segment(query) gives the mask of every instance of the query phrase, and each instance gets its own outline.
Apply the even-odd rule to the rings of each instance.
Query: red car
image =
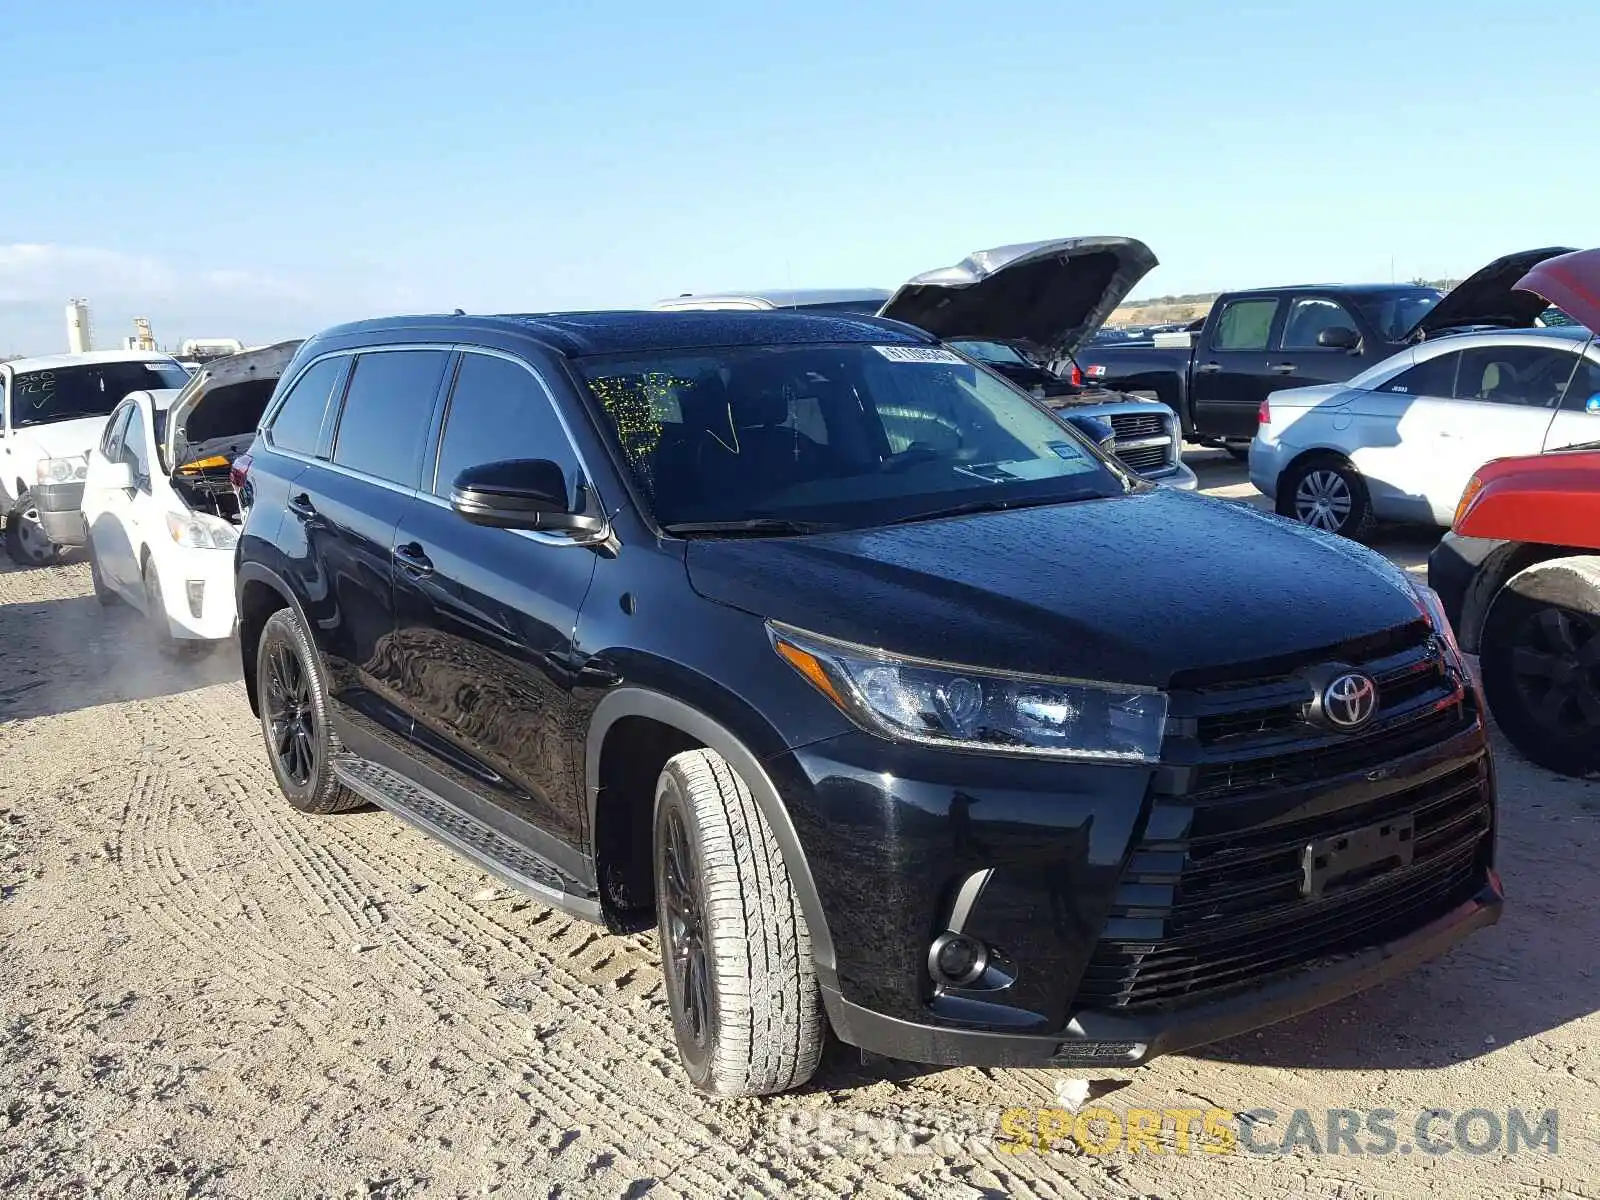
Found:
[[[1600,398],[1588,403],[1597,428],[1594,442],[1543,455],[1495,460],[1482,467],[1465,488],[1452,529],[1429,558],[1429,584],[1439,593],[1464,649],[1480,654],[1483,684],[1490,710],[1511,742],[1530,759],[1562,774],[1583,775],[1600,770]],[[1600,329],[1600,248],[1549,259],[1524,275],[1517,287],[1537,293],[1593,329]]]

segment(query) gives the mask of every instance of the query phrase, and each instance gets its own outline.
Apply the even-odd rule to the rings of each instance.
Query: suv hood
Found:
[[[1519,290],[1521,280],[1533,268],[1546,260],[1569,253],[1572,248],[1548,247],[1510,254],[1493,261],[1457,285],[1409,331],[1404,340],[1416,340],[1445,329],[1471,325],[1486,325],[1507,328],[1529,328],[1548,305],[1535,295]]]
[[[169,470],[175,470],[203,454],[210,446],[253,435],[277,382],[301,344],[297,339],[207,362],[190,378],[169,407],[162,451]]]
[[[877,315],[920,327],[943,340],[968,339],[1016,343],[1046,362],[1070,356],[1093,335],[1139,281],[1158,263],[1145,244],[1127,237],[1091,236],[1011,245],[975,252],[956,265],[922,273],[898,288]]]
[[[1593,331],[1600,331],[1600,248],[1568,253],[1545,259],[1528,271],[1515,285],[1518,290],[1532,293],[1558,308]]]
[[[1165,687],[1177,672],[1254,662],[1317,650],[1418,620],[1419,606],[1402,572],[1363,546],[1245,507],[1163,488],[1118,497],[864,530],[792,538],[694,540],[686,549],[691,585],[706,598],[824,635],[903,654],[972,666]]]

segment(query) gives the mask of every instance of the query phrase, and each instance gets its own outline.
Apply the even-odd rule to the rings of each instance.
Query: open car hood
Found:
[[[1454,287],[1412,327],[1405,340],[1414,340],[1446,329],[1476,325],[1496,326],[1506,328],[1529,328],[1548,305],[1527,291],[1519,291],[1519,281],[1539,263],[1571,252],[1569,247],[1546,247],[1507,255],[1493,261]]]
[[[1532,293],[1544,301],[1554,305],[1592,331],[1600,331],[1600,248],[1576,251],[1545,259],[1526,272],[1515,285],[1519,291]]]
[[[225,447],[229,441],[252,438],[278,380],[301,343],[298,339],[206,362],[190,379],[169,406],[163,450],[168,469],[174,471],[196,460],[212,447]]]
[[[1144,243],[1125,237],[1091,236],[1011,245],[975,252],[958,264],[920,274],[900,287],[877,314],[917,326],[944,340],[989,340],[1017,344],[1045,362],[1070,356],[1094,334],[1140,280],[1158,263]]]

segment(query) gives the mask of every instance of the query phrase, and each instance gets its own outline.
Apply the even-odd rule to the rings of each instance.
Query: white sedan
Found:
[[[1259,431],[1249,450],[1250,477],[1257,490],[1276,501],[1277,512],[1323,530],[1360,538],[1379,520],[1449,526],[1463,491],[1476,469],[1492,459],[1600,441],[1600,347],[1587,329],[1570,327],[1465,333],[1429,340],[1389,358],[1347,382],[1276,391],[1261,406]]]

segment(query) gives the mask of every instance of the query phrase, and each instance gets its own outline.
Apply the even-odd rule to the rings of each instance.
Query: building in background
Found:
[[[243,352],[246,346],[237,338],[207,338],[205,339],[186,339],[181,344],[178,355],[180,359],[202,363]]]
[[[70,353],[84,353],[92,350],[92,336],[88,300],[75,297],[67,303],[66,310],[68,341],[68,349]]]
[[[133,322],[135,334],[123,338],[123,349],[130,351],[155,351],[159,349],[148,319],[143,317],[134,317]]]

